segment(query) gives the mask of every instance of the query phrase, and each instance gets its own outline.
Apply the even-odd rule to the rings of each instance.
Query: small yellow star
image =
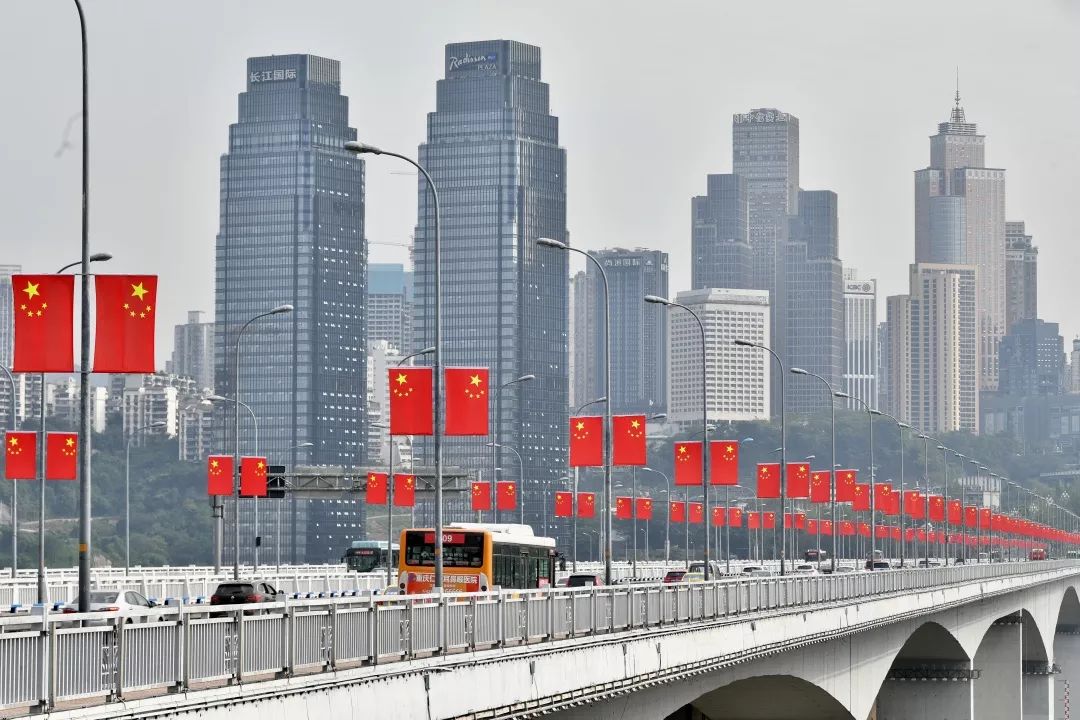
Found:
[[[31,283],[28,281],[26,286],[23,290],[26,294],[27,292],[28,300],[35,296],[40,296],[39,290],[38,290],[40,283],[38,284]]]
[[[43,310],[48,308],[48,304],[44,302],[40,305]]]
[[[138,298],[141,301],[148,291],[143,287],[143,283],[141,281],[140,283],[131,285],[132,291],[131,295]]]
[[[27,317],[34,317],[34,315],[33,311],[29,311],[28,309],[27,313]]]
[[[27,308],[28,307],[24,304],[21,304],[20,309],[21,310],[25,311]]]
[[[123,309],[128,310],[130,309],[130,307],[129,303],[124,303],[123,305]]]
[[[136,315],[135,311],[131,310],[133,311],[130,311],[130,317],[135,317]]]
[[[140,318],[145,318],[146,316],[147,315],[143,312],[140,312],[139,315]]]
[[[38,310],[37,312],[36,310],[36,316],[41,317],[42,315],[42,310]]]

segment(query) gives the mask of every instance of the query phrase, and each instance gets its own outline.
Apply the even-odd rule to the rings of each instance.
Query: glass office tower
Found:
[[[545,518],[551,526],[551,484],[566,474],[568,397],[568,277],[566,253],[535,245],[540,236],[567,242],[565,152],[558,144],[558,119],[549,113],[549,86],[541,81],[540,48],[513,41],[497,40],[446,45],[444,79],[438,80],[436,110],[429,114],[427,141],[419,147],[420,162],[429,170],[440,192],[442,227],[442,347],[445,366],[489,366],[491,389],[524,374],[535,374],[536,380],[503,390],[491,421],[499,427],[499,442],[521,452],[526,477],[518,495],[526,500],[526,521],[542,532]],[[434,340],[433,267],[433,206],[426,185],[420,180],[414,259],[414,347],[428,347]],[[490,437],[448,439],[444,446],[445,463],[491,475]],[[520,479],[517,458],[508,450],[501,453],[501,479]],[[423,466],[434,462],[430,443],[420,443],[416,456]]]
[[[239,368],[239,399],[249,405],[258,422],[257,450],[273,464],[356,465],[365,460],[364,435],[366,245],[364,237],[364,162],[343,150],[343,143],[357,136],[348,125],[348,99],[340,93],[339,61],[303,54],[249,58],[246,91],[239,95],[238,122],[230,126],[228,151],[220,160],[220,230],[216,242],[215,337],[215,389],[218,394],[233,398],[237,334],[246,321],[283,303],[293,304],[295,312],[261,319],[244,331]],[[231,405],[215,413],[217,450],[230,453],[234,446]],[[256,435],[245,412],[241,414],[240,447],[242,454],[256,453]],[[262,558],[274,555],[265,531]]]

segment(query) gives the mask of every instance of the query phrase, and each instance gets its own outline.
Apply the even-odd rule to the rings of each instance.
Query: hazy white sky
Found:
[[[1073,308],[1080,257],[1080,181],[1079,4],[1070,0],[850,1],[781,2],[569,0],[359,2],[343,0],[184,0],[85,0],[90,34],[92,248],[115,254],[109,271],[161,274],[158,361],[162,366],[172,345],[172,328],[190,308],[212,311],[214,237],[218,228],[218,164],[245,80],[246,57],[309,51],[342,61],[342,90],[351,100],[350,120],[363,140],[411,154],[422,141],[446,42],[507,37],[539,45],[568,160],[569,228],[573,242],[581,247],[646,246],[665,248],[672,256],[672,292],[689,287],[689,197],[704,192],[706,173],[731,171],[731,114],[762,106],[778,107],[801,118],[801,187],[835,190],[840,198],[841,254],[845,264],[879,280],[879,314],[886,295],[905,292],[913,248],[912,171],[929,163],[928,138],[950,110],[956,66],[967,116],[987,137],[989,166],[1007,168],[1008,219],[1025,220],[1040,249],[1040,316],[1061,323],[1066,342],[1080,330]],[[78,22],[70,0],[6,0],[0,4],[0,65],[4,88],[0,129],[0,261],[47,273],[79,256],[79,127],[71,128],[71,149],[56,158],[69,118],[80,110]],[[367,235],[371,241],[407,242],[416,217],[414,181],[389,159],[368,160]],[[375,261],[406,261],[405,248],[372,245]]]

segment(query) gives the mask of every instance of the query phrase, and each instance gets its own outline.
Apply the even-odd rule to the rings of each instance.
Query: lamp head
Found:
[[[541,246],[563,250],[567,250],[568,246],[562,242],[554,239],[541,237],[536,240],[536,243]]]
[[[294,310],[294,306],[290,304],[283,304],[273,308],[270,312],[270,314],[280,314],[292,312]]]
[[[850,399],[851,397],[848,393],[839,391],[835,391],[837,392],[834,392],[834,396],[838,398],[843,398]]]
[[[793,374],[800,375],[808,375],[808,372],[804,369],[796,367],[792,367],[789,371]]]
[[[900,421],[899,420],[898,425],[902,428],[907,429],[911,429],[911,425],[907,423]]]
[[[746,340],[740,339],[734,339],[733,344],[744,347],[756,347],[755,343]]]
[[[205,399],[209,401],[219,401],[217,402],[225,401],[227,402],[231,400],[223,396],[217,394],[213,394],[206,397]]]
[[[648,420],[662,420],[667,418],[667,413],[657,413],[648,417]]]
[[[527,374],[517,378],[516,382],[526,382],[531,381],[536,379],[536,376],[533,374]]]
[[[655,295],[645,295],[643,300],[647,303],[666,305],[671,305],[671,303],[668,299]]]
[[[418,355],[431,354],[436,352],[436,348],[432,346],[424,348],[417,353]]]
[[[380,148],[358,141],[347,141],[344,145],[345,150],[359,154],[371,154],[378,155],[384,153]]]
[[[150,424],[148,428],[159,428],[166,427],[167,423],[164,421],[157,421]]]
[[[88,261],[91,262],[102,262],[106,261],[111,260],[113,256],[109,253],[96,253],[89,256]]]

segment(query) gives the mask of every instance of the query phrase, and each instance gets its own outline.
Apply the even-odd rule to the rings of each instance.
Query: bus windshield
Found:
[[[484,534],[479,532],[448,531],[443,534],[443,567],[472,568],[482,568],[484,559],[483,554]],[[408,531],[406,535],[405,564],[409,566],[426,567],[434,567],[435,533],[420,531]]]
[[[351,548],[346,551],[345,557],[347,569],[358,572],[369,572],[385,564],[385,552],[377,548]]]

